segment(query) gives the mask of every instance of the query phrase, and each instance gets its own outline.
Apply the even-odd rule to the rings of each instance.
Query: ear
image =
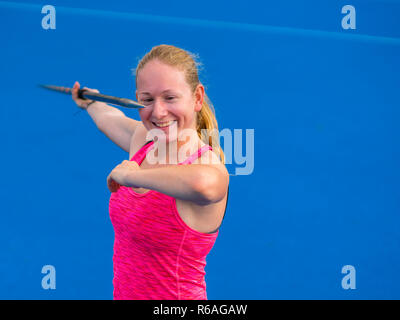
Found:
[[[195,112],[199,112],[201,110],[203,103],[205,95],[205,91],[204,87],[201,83],[199,84],[198,84],[194,94],[195,102]]]
[[[138,101],[138,91],[137,90],[135,91],[136,101]]]

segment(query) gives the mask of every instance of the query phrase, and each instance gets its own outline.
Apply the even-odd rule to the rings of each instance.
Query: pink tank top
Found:
[[[111,194],[109,205],[110,218],[115,232],[113,263],[114,276],[113,280],[114,290],[114,299],[121,300],[207,300],[205,276],[206,257],[215,243],[219,230],[213,233],[202,233],[191,228],[184,222],[178,213],[175,198],[154,190],[142,194],[136,192],[129,187],[122,186],[115,192]],[[143,146],[131,159],[140,165],[147,153],[153,146],[153,140]],[[212,150],[211,146],[205,145],[179,165],[190,164],[206,150]]]

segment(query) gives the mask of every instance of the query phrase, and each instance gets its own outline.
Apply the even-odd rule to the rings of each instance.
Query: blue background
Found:
[[[255,166],[252,175],[231,177],[228,208],[216,244],[207,259],[206,278],[209,299],[400,299],[400,222],[399,153],[400,1],[220,1],[189,2],[185,1],[54,1],[46,3],[40,1],[0,2],[0,120],[1,150],[0,299],[112,299],[112,261],[113,231],[108,214],[109,191],[105,183],[108,172],[129,156],[99,131],[86,112],[75,114],[77,108],[69,97],[36,88],[39,83],[69,86],[76,80],[87,86],[115,96],[134,97],[134,79],[131,70],[151,47],[164,43],[178,46],[198,54],[204,66],[201,77],[214,104],[220,128],[255,129]],[[356,8],[357,30],[343,30],[341,7],[350,3]],[[56,30],[43,30],[41,8],[45,3],[56,7]],[[53,265],[56,269],[56,290],[42,290],[43,265]],[[356,270],[356,290],[344,290],[341,285],[344,265],[353,265]],[[122,109],[126,115],[139,120],[137,110]],[[237,164],[227,167],[233,174]]]

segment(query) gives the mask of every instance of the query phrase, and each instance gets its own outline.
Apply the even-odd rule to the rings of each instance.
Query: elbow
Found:
[[[226,193],[229,182],[229,174],[225,175],[219,172],[215,174],[204,173],[196,182],[196,191],[198,200],[197,203],[201,205],[206,205],[214,203],[221,201],[224,197]]]

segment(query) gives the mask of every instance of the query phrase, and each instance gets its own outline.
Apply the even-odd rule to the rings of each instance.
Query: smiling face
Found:
[[[193,129],[196,133],[196,113],[201,110],[204,94],[204,88],[200,83],[197,87],[194,93],[185,79],[185,73],[177,68],[168,65],[157,60],[151,60],[140,70],[137,76],[137,86],[136,97],[139,103],[143,104],[145,108],[139,109],[139,113],[144,126],[149,130],[157,129],[163,131],[167,142],[176,141],[182,131],[186,129]]]

